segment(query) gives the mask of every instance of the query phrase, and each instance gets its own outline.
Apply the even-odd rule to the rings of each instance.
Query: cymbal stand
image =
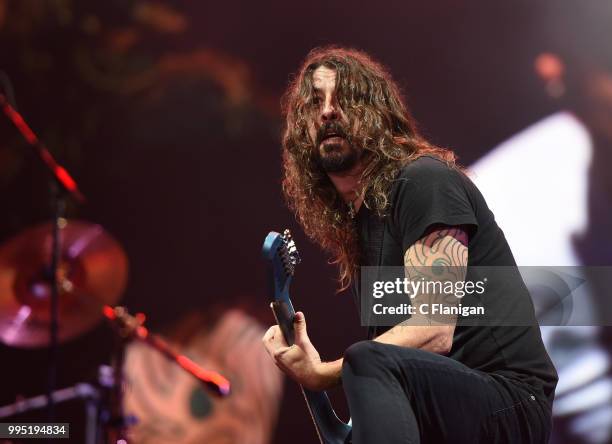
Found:
[[[60,231],[65,210],[65,197],[69,195],[77,202],[84,202],[85,198],[79,190],[77,184],[64,167],[58,164],[44,144],[31,129],[21,115],[16,111],[3,94],[0,94],[0,106],[4,114],[14,125],[25,140],[34,150],[53,178],[54,204],[52,248],[49,273],[51,286],[50,301],[50,359],[48,377],[48,388],[47,392],[48,402],[49,421],[54,421],[54,403],[52,394],[55,388],[57,372],[58,339],[59,323],[59,293],[57,277],[57,273],[60,257],[61,246]]]

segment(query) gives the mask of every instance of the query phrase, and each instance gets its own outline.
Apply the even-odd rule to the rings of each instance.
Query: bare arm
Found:
[[[404,256],[404,263],[407,277],[414,278],[418,276],[427,279],[445,281],[459,281],[464,280],[467,269],[468,253],[467,243],[468,237],[466,231],[460,227],[437,227],[432,230],[408,249]],[[421,349],[441,354],[445,354],[449,352],[452,346],[452,340],[456,322],[456,317],[446,317],[443,322],[436,323],[419,314],[418,305],[427,303],[426,295],[416,295],[411,304],[417,308],[417,313],[406,321],[395,326],[374,340],[378,342]],[[436,274],[432,273],[432,267],[436,267]]]

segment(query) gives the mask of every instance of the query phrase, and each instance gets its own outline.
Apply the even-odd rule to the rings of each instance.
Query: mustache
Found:
[[[317,131],[316,144],[317,148],[320,145],[324,138],[331,134],[333,134],[348,140],[348,132],[342,123],[337,121],[324,123]]]

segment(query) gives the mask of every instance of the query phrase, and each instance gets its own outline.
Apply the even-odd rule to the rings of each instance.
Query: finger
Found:
[[[263,337],[262,341],[276,344],[278,346],[288,346],[285,340],[281,330],[278,325],[273,325],[275,326],[270,327]]]
[[[296,340],[298,342],[303,342],[304,340],[308,340],[307,329],[306,321],[303,312],[296,312],[293,320]]]
[[[266,350],[271,357],[273,357],[275,350],[279,347],[275,344],[274,339],[275,335],[278,328],[277,326],[271,326],[266,332],[262,338],[262,342]]]
[[[271,344],[272,343],[277,347],[287,347],[288,345],[281,330],[279,326],[275,326],[274,334],[270,340]]]
[[[276,363],[283,368],[286,367],[286,359],[287,354],[291,349],[291,347],[282,346],[277,348],[273,351],[272,355]]]
[[[276,361],[276,357],[282,350],[283,352],[286,348],[287,350],[286,344],[279,343],[278,339],[271,338],[271,339],[263,342],[264,346],[271,357],[273,357]]]
[[[269,342],[271,338],[273,338],[275,331],[275,327],[278,327],[276,326],[271,326],[266,332],[262,338],[262,340],[265,344],[265,342]]]
[[[281,348],[288,348],[288,344],[286,342],[278,325],[276,325],[269,328],[267,332],[263,335],[262,341],[266,349],[272,357],[276,351]]]

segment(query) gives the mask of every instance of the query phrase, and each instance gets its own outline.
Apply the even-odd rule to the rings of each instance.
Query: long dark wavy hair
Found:
[[[402,167],[423,155],[433,155],[455,168],[455,156],[452,151],[431,145],[419,135],[416,126],[403,101],[398,87],[384,67],[362,51],[332,46],[313,49],[306,58],[299,71],[290,83],[282,100],[283,114],[286,120],[283,137],[283,192],[287,202],[307,235],[332,255],[331,262],[339,266],[340,291],[348,288],[359,263],[359,250],[355,225],[349,214],[348,208],[317,160],[317,148],[308,133],[308,122],[315,118],[319,105],[314,103],[313,73],[320,65],[336,71],[336,94],[339,105],[350,120],[347,128],[357,128],[350,135],[350,142],[363,150],[362,160],[366,165],[360,180],[365,199],[363,204],[383,218],[388,208],[391,185]]]

